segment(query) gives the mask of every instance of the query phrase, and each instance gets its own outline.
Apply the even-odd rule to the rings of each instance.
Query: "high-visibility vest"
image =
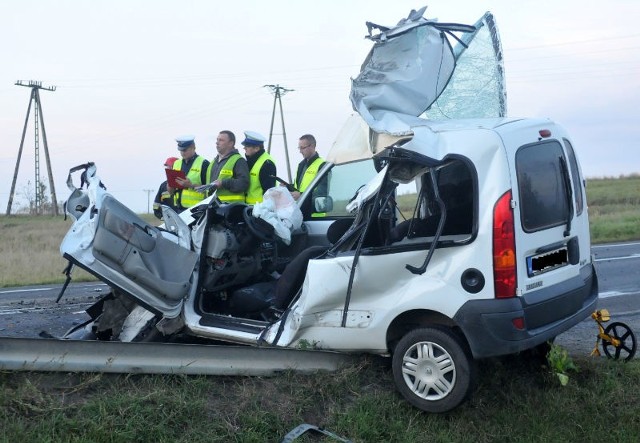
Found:
[[[228,159],[220,171],[217,179],[221,180],[233,178],[233,169],[236,163],[242,156],[238,153],[233,153]],[[219,188],[217,191],[217,197],[223,202],[245,202],[245,196],[244,192],[238,193],[231,192],[230,190]],[[213,168],[213,162],[212,162],[209,169],[209,175],[208,182],[212,182],[212,178],[210,173]]]
[[[275,165],[275,162],[271,156],[265,151],[257,160],[252,167],[250,174],[250,181],[249,188],[246,195],[246,203],[253,205],[254,204],[263,201],[263,197],[264,191],[262,188],[259,175],[263,165],[267,160],[271,160]]]
[[[303,175],[301,182],[299,183],[296,182],[295,186],[301,194],[310,184],[317,174],[320,168],[325,161],[319,157],[310,164],[307,168]]]
[[[184,208],[188,208],[193,206],[205,198],[205,194],[198,192],[193,189],[182,189],[177,199],[177,203]],[[197,156],[186,175],[186,178],[188,178],[194,186],[198,186],[202,185],[201,178],[202,167],[204,160],[202,156]],[[178,159],[173,166],[173,170],[181,170],[183,161],[182,159]]]

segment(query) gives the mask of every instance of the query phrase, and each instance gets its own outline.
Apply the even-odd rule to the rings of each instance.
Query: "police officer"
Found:
[[[158,219],[162,219],[162,212],[161,205],[166,205],[177,211],[178,209],[174,203],[174,195],[168,191],[167,181],[162,182],[154,199],[153,206],[153,210],[154,214]],[[172,169],[174,164],[178,159],[177,157],[170,157],[166,159],[164,165],[165,169]]]
[[[176,197],[175,203],[179,210],[183,210],[193,206],[205,198],[205,194],[197,191],[196,188],[206,183],[209,166],[209,162],[201,156],[196,153],[196,148],[193,136],[183,136],[176,139],[181,158],[176,161],[173,166],[173,170],[180,170],[185,173],[186,179],[176,178],[176,182],[183,188],[175,189]],[[169,188],[170,192],[175,190]]]
[[[250,174],[250,181],[249,188],[246,195],[246,203],[253,205],[263,200],[263,195],[265,191],[275,186],[276,182],[276,166],[274,161],[270,154],[265,151],[264,146],[265,139],[261,134],[251,131],[244,131],[245,138],[242,144],[245,150],[245,154]]]
[[[316,151],[316,140],[314,136],[310,134],[305,134],[300,137],[298,143],[298,148],[304,159],[298,165],[294,186],[298,190],[291,193],[294,199],[297,200],[315,177],[321,167],[324,163],[324,161]]]
[[[213,183],[217,189],[217,197],[223,202],[244,202],[246,193],[249,187],[249,172],[247,163],[235,147],[236,138],[234,132],[227,130],[223,130],[218,135],[216,141],[216,149],[218,154],[214,159],[209,170],[207,183]]]

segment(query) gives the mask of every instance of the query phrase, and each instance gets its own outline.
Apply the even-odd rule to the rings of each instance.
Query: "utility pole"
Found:
[[[51,166],[44,122],[39,92],[40,89],[51,91],[55,91],[56,87],[43,87],[42,82],[30,80],[27,84],[18,79],[14,85],[29,87],[32,88],[20,145],[14,174],[9,198],[6,213],[6,215],[10,215],[15,189],[27,126],[32,102],[35,102],[34,114],[35,122],[35,208],[36,214],[41,214],[42,208],[40,178],[39,139],[39,127],[41,124],[42,130],[42,134],[47,170],[49,178],[49,186],[51,194],[51,203],[54,216],[58,214],[58,206]]]
[[[292,177],[289,157],[285,127],[281,97],[288,92],[295,91],[292,89],[287,89],[279,85],[264,85],[264,87],[270,88],[272,93],[274,94],[274,101],[272,113],[270,129],[267,152],[271,153],[271,145],[276,105],[279,104],[280,110],[280,116],[282,124],[282,132],[284,143],[286,163],[289,183],[292,183]]]
[[[154,190],[152,189],[143,189],[143,191],[147,193],[147,203],[148,201],[147,210],[148,215],[150,212],[150,196],[153,191],[154,193]]]

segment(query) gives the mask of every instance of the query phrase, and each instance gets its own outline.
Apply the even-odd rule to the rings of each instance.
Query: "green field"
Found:
[[[631,176],[615,179],[609,178],[605,179],[587,180],[587,200],[589,209],[592,243],[615,242],[640,239],[640,176]]]

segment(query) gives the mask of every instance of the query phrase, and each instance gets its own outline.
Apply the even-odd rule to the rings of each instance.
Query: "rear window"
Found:
[[[561,145],[555,140],[523,146],[516,154],[516,166],[520,204],[521,223],[525,232],[533,232],[544,229],[565,224],[567,220],[569,212],[568,198],[569,192],[565,184],[567,181],[564,175],[562,163],[566,162]]]
[[[567,154],[569,158],[569,162],[571,170],[571,174],[574,188],[574,198],[576,213],[578,215],[582,214],[584,206],[583,183],[581,179],[576,156],[572,145],[569,141],[565,139],[564,142],[567,150]]]

